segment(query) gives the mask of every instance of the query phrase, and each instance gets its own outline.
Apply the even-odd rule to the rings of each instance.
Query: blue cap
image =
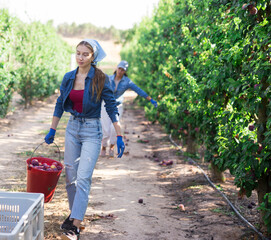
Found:
[[[126,72],[127,70],[129,65],[127,61],[124,60],[120,62],[117,67],[119,68],[123,68]]]
[[[104,58],[106,57],[106,54],[100,45],[97,40],[91,39],[86,39],[82,40],[90,44],[93,49],[94,53],[94,57],[93,64],[95,65]]]

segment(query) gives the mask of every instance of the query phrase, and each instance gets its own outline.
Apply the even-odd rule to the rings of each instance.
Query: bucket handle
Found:
[[[30,159],[32,160],[32,158],[36,150],[44,143],[45,143],[45,141],[41,143],[34,149],[34,150],[31,155]],[[53,142],[58,149],[59,155],[59,162],[61,162],[60,159],[61,159],[60,150],[58,146],[55,142]]]

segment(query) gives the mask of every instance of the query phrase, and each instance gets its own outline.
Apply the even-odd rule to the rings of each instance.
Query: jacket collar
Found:
[[[91,80],[94,76],[95,72],[94,66],[93,68],[92,65],[88,73],[87,78],[88,76]],[[76,76],[76,74],[78,71],[79,67],[76,68],[76,69],[71,72],[70,79],[73,79],[74,80]]]
[[[120,81],[123,81],[124,80],[126,76],[124,74]],[[113,82],[115,80],[116,74],[114,74],[113,77]]]

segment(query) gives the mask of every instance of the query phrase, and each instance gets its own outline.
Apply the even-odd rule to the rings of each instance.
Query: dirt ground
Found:
[[[125,153],[122,158],[99,158],[94,172],[88,208],[83,224],[84,228],[80,240],[176,240],[189,239],[212,240],[233,240],[260,239],[235,214],[218,192],[211,187],[200,170],[190,161],[169,141],[169,137],[158,123],[149,122],[144,116],[144,109],[136,105],[134,101],[137,95],[129,90],[125,94],[125,104],[123,118],[121,123],[126,145]],[[34,153],[35,148],[42,142],[49,128],[57,95],[55,95],[42,102],[37,100],[31,108],[24,110],[18,103],[19,97],[15,95],[14,102],[16,107],[4,119],[0,119],[0,172],[0,191],[26,191],[26,160],[32,156],[46,156],[63,161],[65,128],[69,115],[64,113],[57,130],[55,141],[60,149],[60,155],[53,145],[42,144]],[[61,232],[59,226],[69,214],[67,199],[65,189],[65,172],[62,171],[53,200],[44,204],[44,231],[45,239],[60,239]],[[258,216],[256,194],[254,193],[251,198],[238,199],[238,191],[233,184],[233,177],[226,173],[227,179],[226,183],[215,183],[219,188],[231,201],[246,219],[256,227],[258,226]],[[118,62],[120,58],[111,57],[119,54],[119,50],[113,49],[111,44],[107,43],[111,50],[108,61]],[[163,160],[171,160],[173,165],[163,166],[159,164]],[[209,174],[208,164],[199,162],[204,171]],[[177,207],[182,203],[184,208]],[[151,104],[146,102],[147,107]]]
[[[150,122],[145,119],[143,109],[134,104],[135,94],[129,91],[125,95],[125,108],[122,123],[126,146],[125,153],[122,158],[100,158],[96,166],[94,173],[89,205],[83,224],[85,228],[82,233],[81,239],[100,239],[125,240],[129,239],[144,240],[179,240],[183,239],[222,240],[257,239],[248,227],[236,217],[222,197],[208,183],[198,168],[185,159],[173,145],[159,124]],[[25,160],[29,158],[36,146],[43,141],[44,136],[49,127],[56,96],[52,96],[46,103],[37,102],[31,109],[20,111],[0,121],[1,130],[0,137],[1,144],[0,167],[1,171],[0,180],[0,190],[9,191],[26,191],[26,173]],[[59,224],[69,215],[64,183],[65,173],[63,172],[60,177],[54,198],[51,202],[45,204],[45,239],[60,239]],[[229,175],[227,182],[219,185],[223,191],[242,212],[249,221],[256,225],[258,215],[256,207],[248,210],[247,206],[254,198],[238,200],[237,191],[232,184],[232,179]],[[57,131],[56,142],[61,151],[61,161],[63,158],[65,125],[69,116],[64,114]],[[52,146],[47,145],[33,154],[46,154]],[[167,166],[159,166],[161,160],[172,160],[174,164]],[[183,204],[185,209],[178,208],[178,204]],[[208,172],[208,168],[203,164],[203,168]],[[140,198],[144,203],[139,203]]]

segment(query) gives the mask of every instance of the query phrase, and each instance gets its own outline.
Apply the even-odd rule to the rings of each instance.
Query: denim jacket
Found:
[[[134,83],[126,76],[124,75],[120,81],[117,87],[117,89],[115,89],[115,83],[114,78],[115,80],[115,74],[110,76],[109,77],[110,83],[116,99],[119,105],[120,104],[123,102],[123,96],[124,92],[128,89],[130,89],[137,93],[139,95],[145,98],[149,95]]]
[[[112,122],[116,122],[119,120],[117,107],[116,106],[116,101],[114,97],[113,92],[111,88],[108,76],[106,74],[106,80],[102,92],[100,100],[96,101],[96,95],[97,97],[96,91],[92,97],[92,91],[91,87],[92,83],[92,79],[94,76],[95,70],[92,66],[85,80],[85,86],[83,98],[83,106],[82,113],[78,113],[77,111],[73,110],[73,104],[69,97],[69,95],[73,87],[76,75],[78,68],[65,74],[60,87],[60,95],[57,100],[55,107],[54,113],[53,115],[57,117],[61,118],[64,111],[69,112],[75,117],[86,118],[100,118],[101,112],[101,101],[104,100],[106,110]]]

